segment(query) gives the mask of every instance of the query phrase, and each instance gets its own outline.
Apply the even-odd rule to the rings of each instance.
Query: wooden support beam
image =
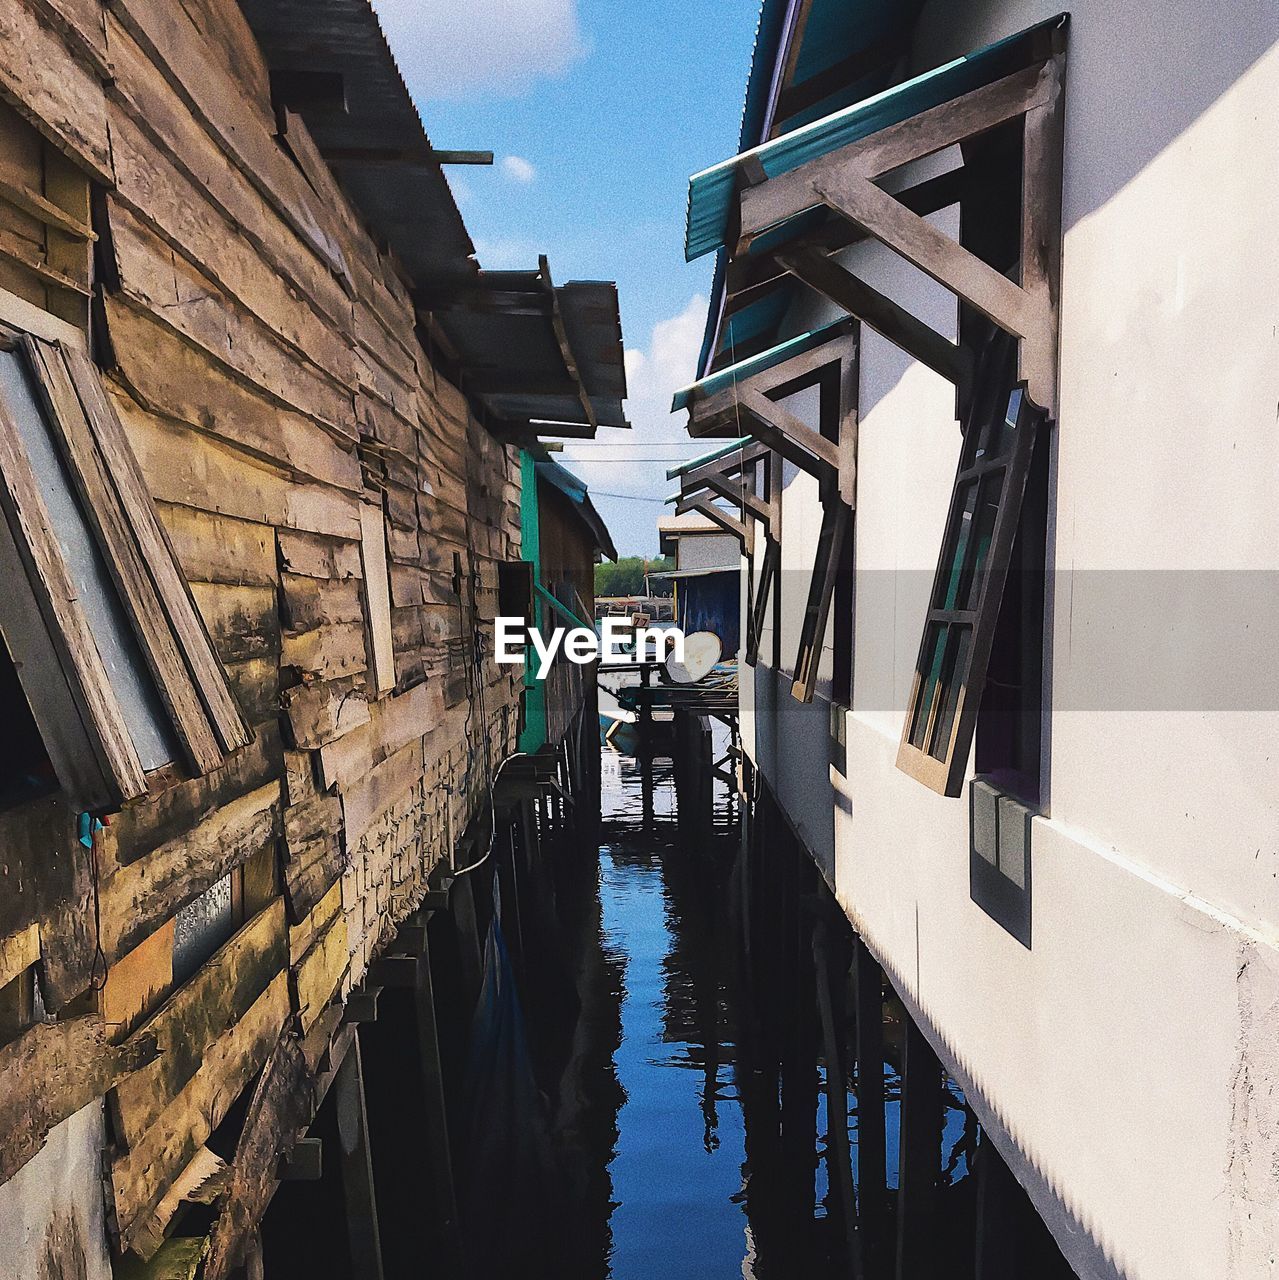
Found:
[[[1049,88],[1047,100],[1026,112],[1023,135],[1021,287],[1036,305],[1047,333],[1039,344],[1022,343],[1020,351],[1020,375],[1028,384],[1028,394],[1055,419],[1056,413],[1062,231],[1062,175],[1064,151],[1064,53],[1058,51],[1046,66]]]
[[[973,364],[971,353],[953,342],[813,247],[803,246],[778,253],[775,260],[792,275],[900,347],[915,359],[949,380],[963,391],[970,383]]]
[[[864,1274],[857,1223],[856,1199],[848,1121],[848,1097],[843,1045],[836,1024],[831,965],[830,924],[820,918],[811,936],[824,1055],[828,1151],[833,1157],[830,1162],[834,1166],[830,1180],[837,1189],[848,1264],[857,1280]]]
[[[839,457],[836,445],[749,385],[738,390],[741,411],[750,418],[750,432],[773,450],[811,474],[824,477],[827,472],[838,473]]]
[[[824,202],[950,290],[1008,332],[1023,338],[1040,339],[1045,320],[1028,293],[926,220],[915,215],[871,181],[854,173],[829,175],[814,183],[814,190]]]
[[[676,514],[681,514],[691,511],[699,512],[736,538],[745,549],[754,538],[748,526],[705,496],[695,496],[687,499],[682,499],[674,505]]]
[[[740,234],[735,254],[741,257],[756,237],[772,227],[824,202],[815,187],[842,172],[871,179],[984,132],[1047,102],[1051,89],[1045,64],[1033,66],[892,125],[783,174],[743,189],[740,198]]]
[[[551,315],[552,325],[566,370],[576,386],[577,393],[586,419],[593,431],[599,429],[594,407],[584,385],[568,336],[561,312],[558,295],[555,290],[546,256],[542,254],[539,258],[539,273],[551,301]]]
[[[353,1280],[384,1280],[380,1235],[373,1175],[360,1047],[358,1037],[353,1042],[336,1075],[333,1085],[339,1143],[339,1156],[351,1267]]]
[[[854,941],[854,990],[856,1006],[856,1089],[858,1124],[858,1183],[862,1244],[867,1276],[887,1275],[892,1253],[888,1234],[889,1214],[886,1168],[886,1136],[884,1086],[883,982],[881,967],[860,937]]]
[[[376,1022],[378,1001],[382,991],[381,986],[371,986],[350,993],[343,1009],[343,1022],[359,1024]]]
[[[936,1227],[941,1160],[940,1150],[943,1120],[943,1069],[929,1042],[909,1015],[905,1017],[904,1056],[901,1080],[899,1183],[897,1210],[897,1280],[932,1280],[944,1270]]]
[[[748,664],[754,666],[757,661],[764,620],[766,614],[770,591],[779,566],[780,556],[780,542],[770,535],[766,541],[758,586],[753,585],[753,572],[748,579],[750,590],[748,594],[748,638],[745,658]]]
[[[434,1237],[441,1252],[441,1274],[453,1275],[460,1258],[459,1221],[453,1172],[451,1139],[449,1134],[440,1041],[436,1016],[429,942],[415,958],[414,1010],[424,1102],[427,1149],[424,1153],[432,1194],[429,1212]]]
[[[679,475],[680,482],[686,488],[690,489],[697,485],[708,475],[730,476],[749,471],[760,462],[767,459],[770,451],[766,446],[753,440],[738,451],[702,464]]]
[[[779,263],[774,253],[765,253],[761,251],[730,262],[727,271],[727,298],[725,314],[731,316],[786,284],[789,274]],[[894,195],[907,208],[919,215],[931,214],[962,201],[969,178],[968,171],[961,166],[934,176]],[[803,233],[802,243],[830,255],[867,239],[866,233],[831,210],[827,210],[824,220],[816,227]]]
[[[831,501],[826,506],[816,551],[805,616],[801,632],[791,695],[800,702],[811,702],[815,687],[822,646],[838,574],[843,558],[844,539],[850,534],[851,510],[841,501]]]
[[[747,514],[767,523],[771,516],[771,510],[768,504],[760,498],[741,480],[733,482],[721,476],[706,476],[704,485],[720,496],[726,498],[744,508]]]

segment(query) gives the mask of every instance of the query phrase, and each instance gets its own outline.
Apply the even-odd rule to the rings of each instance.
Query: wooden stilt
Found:
[[[415,1020],[421,1066],[426,1125],[426,1158],[433,1194],[432,1203],[424,1208],[432,1217],[440,1252],[440,1274],[445,1277],[456,1275],[460,1262],[459,1222],[453,1174],[452,1156],[429,948],[429,932],[423,928],[423,947],[416,957],[414,980]]]
[[[450,891],[450,903],[457,936],[462,975],[468,1010],[473,1009],[479,997],[483,979],[483,952],[479,932],[473,881],[474,872],[454,879]]]
[[[383,1268],[371,1158],[359,1042],[357,1036],[352,1042],[334,1081],[335,1100],[339,1138],[341,1174],[346,1213],[352,1275],[355,1280],[383,1280]]]
[[[988,1137],[983,1132],[975,1162],[976,1190],[975,1280],[999,1280],[1014,1273],[1018,1257],[1014,1207],[1019,1189],[1003,1158]]]
[[[943,1116],[943,1079],[941,1065],[928,1041],[910,1017],[906,1017],[901,1092],[899,1183],[897,1214],[897,1280],[935,1280],[942,1262],[937,1252],[937,1220],[941,1135]]]
[[[496,838],[496,849],[501,898],[501,926],[507,945],[518,969],[522,968],[524,952],[517,859],[513,826],[508,823]]]
[[[812,941],[819,1012],[822,1028],[826,1075],[825,1079],[828,1134],[828,1152],[834,1167],[830,1176],[831,1185],[837,1188],[849,1265],[855,1278],[863,1275],[859,1235],[848,1123],[848,1099],[842,1040],[836,1027],[835,1004],[832,989],[830,925],[820,920],[813,933]]]
[[[871,1280],[879,1280],[889,1274],[891,1259],[888,1223],[883,1065],[884,1061],[882,972],[878,963],[859,936],[855,942],[856,1058],[856,1086],[858,1129],[858,1191],[860,1210],[859,1224],[865,1273]]]

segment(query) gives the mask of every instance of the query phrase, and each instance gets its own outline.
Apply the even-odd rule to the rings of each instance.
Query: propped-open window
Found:
[[[960,796],[976,727],[1036,443],[1047,421],[1047,413],[1030,402],[1024,384],[1016,382],[1015,345],[1001,333],[989,343],[979,367],[974,398],[967,421],[898,756],[898,766],[928,786],[948,796]]]
[[[85,353],[71,345],[0,329],[0,557],[6,589],[0,596],[0,631],[45,750],[63,789],[84,809],[111,808],[146,791],[148,774],[176,762],[202,773],[251,739],[154,508],[135,458],[96,371]]]

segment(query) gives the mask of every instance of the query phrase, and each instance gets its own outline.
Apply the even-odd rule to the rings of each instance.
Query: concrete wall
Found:
[[[0,1274],[7,1280],[111,1280],[112,1270],[107,1250],[103,1208],[101,1152],[105,1142],[102,1103],[96,1102],[53,1128],[43,1149],[0,1189]]]
[[[676,545],[676,569],[681,570],[731,566],[738,561],[738,542],[732,535],[725,533],[683,533],[678,538]]]
[[[1172,1280],[1279,1275],[1279,1100],[1274,1093],[1279,996],[1279,702],[1267,638],[1275,633],[1279,457],[1279,257],[1268,248],[1279,213],[1279,7],[1258,0],[1219,7],[1207,39],[1200,6],[1177,0],[1152,11],[1118,0],[1074,5],[1069,50],[1060,393],[1048,559],[1058,573],[1049,619],[1049,814],[1033,824],[1033,949],[1025,949],[969,899],[967,799],[942,799],[895,769],[895,755],[959,444],[949,387],[873,335],[864,337],[856,534],[857,594],[854,707],[845,719],[846,769],[820,778],[834,789],[837,895],[892,974],[1083,1275]],[[1054,13],[1051,2],[934,4],[922,16],[914,63],[929,67]],[[859,248],[849,253],[867,277],[944,331],[954,332],[954,303],[881,251]],[[756,675],[753,736],[767,775],[779,767],[761,752],[784,731]],[[792,316],[794,328],[808,327],[816,311]],[[811,796],[822,768],[811,760]]]

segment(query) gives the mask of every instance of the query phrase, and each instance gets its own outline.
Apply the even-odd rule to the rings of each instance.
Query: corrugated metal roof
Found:
[[[1060,16],[901,83],[856,104],[768,141],[690,178],[686,236],[686,257],[691,261],[724,245],[738,186],[738,168],[746,156],[757,162],[768,177],[775,177],[896,123],[1018,70],[1025,62],[1027,51],[1036,34],[1063,21]]]
[[[273,73],[291,73],[301,85],[318,76],[340,77],[345,97],[302,98],[294,104],[323,156],[375,235],[392,249],[407,272],[424,307],[433,311],[445,336],[457,351],[464,388],[478,400],[493,425],[523,427],[539,422],[585,424],[588,419],[570,363],[580,378],[598,424],[627,426],[622,404],[626,391],[617,286],[603,282],[570,282],[551,291],[543,272],[481,272],[474,257],[474,247],[443,172],[369,0],[239,0]],[[562,320],[570,353],[567,360],[555,327]]]
[[[696,401],[704,399],[799,355],[822,346],[849,330],[851,322],[847,317],[822,328],[793,337],[751,357],[743,360],[676,392],[672,404],[673,413],[687,408]]]
[[[666,473],[666,479],[674,479],[696,468],[726,456],[753,443],[750,437],[741,437],[727,442],[719,448],[693,458],[670,469]]]
[[[242,9],[273,71],[342,76],[347,109],[334,104],[299,102],[296,107],[325,158],[377,234],[394,250],[415,282],[434,283],[464,279],[475,273],[474,247],[383,32],[368,0],[239,0]]]
[[[544,422],[583,423],[587,421],[576,383],[567,366],[552,320],[551,292],[539,271],[479,272],[474,285],[436,314],[442,327],[466,358],[463,388],[481,400],[494,419],[511,423]],[[628,427],[623,405],[626,389],[617,289],[611,282],[571,282],[553,288],[573,362],[600,426]]]

